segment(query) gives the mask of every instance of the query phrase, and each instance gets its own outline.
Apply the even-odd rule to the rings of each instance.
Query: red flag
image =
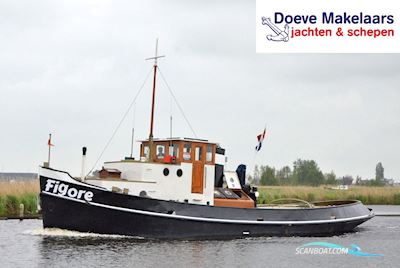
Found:
[[[51,143],[51,135],[48,140],[48,146],[53,146],[55,145]]]

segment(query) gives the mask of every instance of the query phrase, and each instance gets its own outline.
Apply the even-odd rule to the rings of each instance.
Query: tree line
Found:
[[[293,163],[293,167],[285,166],[279,169],[266,165],[255,166],[254,172],[253,176],[249,176],[249,180],[253,183],[261,185],[306,185],[310,186],[329,185],[350,185],[354,183],[358,185],[375,186],[381,186],[385,185],[387,181],[384,177],[383,168],[382,164],[379,162],[376,167],[376,174],[375,179],[367,180],[362,180],[359,175],[355,179],[350,175],[339,177],[332,171],[324,174],[320,169],[315,160],[306,160],[298,159]]]

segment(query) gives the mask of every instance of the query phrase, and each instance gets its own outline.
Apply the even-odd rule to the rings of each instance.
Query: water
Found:
[[[152,241],[121,236],[112,236],[80,233],[55,229],[51,230],[43,230],[41,220],[25,220],[21,222],[14,220],[0,221],[0,267],[151,267],[300,267],[317,267],[321,268],[332,267],[400,267],[400,217],[376,217],[357,228],[357,232],[331,237],[299,237],[281,238],[277,237],[253,238],[231,240],[203,241]],[[306,243],[320,241],[333,243],[348,247],[352,244],[357,244],[364,252],[385,254],[380,257],[361,257],[350,255],[296,255],[296,248]],[[400,206],[394,207],[381,206],[374,209],[385,211],[400,212]]]

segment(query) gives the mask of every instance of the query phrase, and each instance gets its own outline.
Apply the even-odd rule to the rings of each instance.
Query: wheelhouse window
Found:
[[[147,161],[149,158],[150,150],[148,145],[144,145],[143,150],[143,155],[146,159]]]
[[[213,145],[211,144],[207,144],[206,147],[206,162],[212,162],[213,160]]]
[[[172,143],[174,144],[170,144],[169,147],[169,154],[170,156],[178,158],[179,156],[179,144],[177,143]]]
[[[157,159],[163,159],[165,156],[165,145],[161,145],[160,144],[156,145],[156,153]]]
[[[188,161],[192,160],[191,159],[191,143],[185,143],[183,149],[183,160]]]
[[[195,161],[202,161],[202,157],[203,147],[201,146],[196,146],[195,149]]]

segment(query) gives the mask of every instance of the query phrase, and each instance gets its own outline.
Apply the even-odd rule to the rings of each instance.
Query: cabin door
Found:
[[[192,193],[203,193],[204,181],[204,166],[205,162],[204,155],[204,150],[203,145],[194,145],[194,156],[192,164],[193,165],[192,180]]]

